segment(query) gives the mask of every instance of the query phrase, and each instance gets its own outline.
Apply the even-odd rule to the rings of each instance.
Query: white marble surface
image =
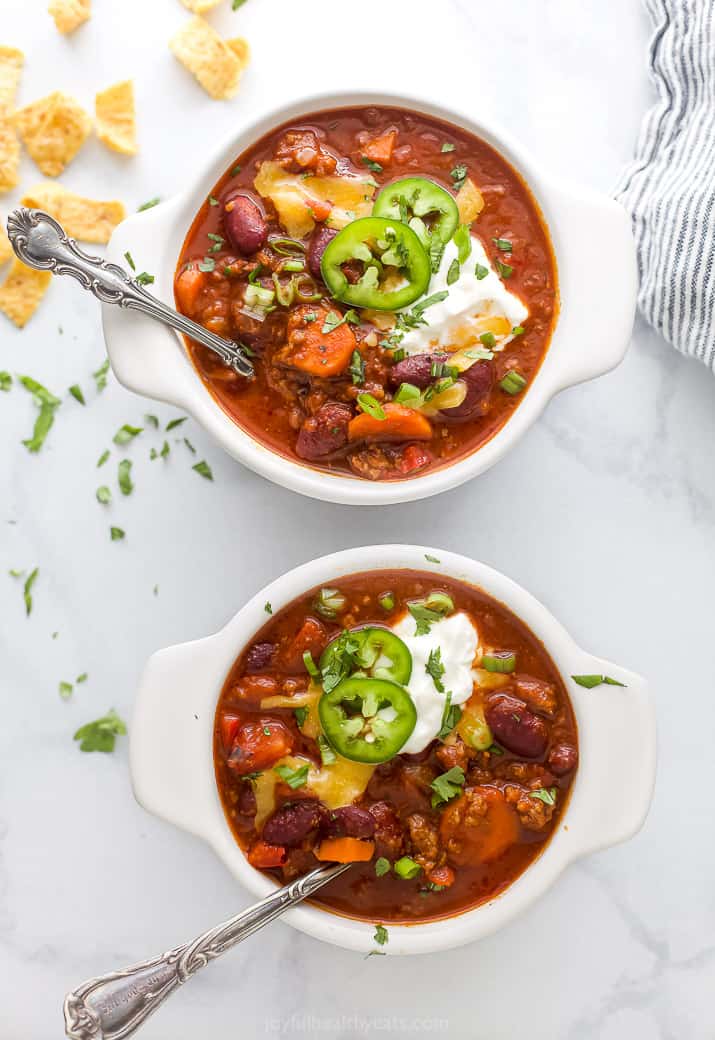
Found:
[[[197,478],[182,444],[166,463],[149,463],[147,434],[132,447],[136,493],[105,511],[95,502],[96,460],[121,422],[140,422],[145,411],[171,416],[112,383],[97,399],[88,374],[103,358],[98,308],[72,285],[56,283],[27,331],[0,328],[0,368],[32,374],[58,393],[79,380],[89,395],[86,409],[66,399],[42,454],[31,457],[20,444],[34,422],[33,404],[21,388],[1,397],[3,444],[0,471],[0,668],[3,722],[0,732],[0,1038],[7,1040],[60,1036],[62,994],[86,977],[159,951],[237,910],[246,897],[203,844],[146,815],[130,796],[125,739],[113,755],[82,755],[71,740],[75,727],[114,706],[128,717],[142,661],[155,648],[215,630],[263,582],[325,550],[389,539],[427,541],[476,556],[510,574],[544,600],[584,646],[652,677],[660,721],[660,767],[656,798],[646,827],[634,841],[575,866],[536,908],[497,936],[457,952],[421,959],[361,958],[320,944],[278,923],[192,981],[143,1030],[147,1040],[283,1033],[326,1037],[421,1033],[498,1040],[527,1035],[538,1040],[703,1040],[714,1036],[715,916],[711,762],[715,713],[712,621],[715,521],[715,381],[705,370],[685,361],[642,326],[623,365],[608,378],[564,393],[509,458],[484,477],[437,500],[361,512],[299,498],[244,471],[195,429],[184,429],[214,468],[215,484]],[[238,13],[216,12],[217,27],[249,36],[255,56],[241,95],[228,105],[209,101],[173,61],[165,42],[184,14],[177,0],[95,0],[96,18],[68,41],[58,37],[41,1],[1,0],[0,39],[28,52],[22,101],[63,86],[90,104],[94,91],[128,74],[136,77],[141,123],[142,156],[124,161],[91,142],[64,178],[69,186],[136,205],[154,195],[168,196],[192,171],[198,153],[275,93],[366,82],[403,87],[428,79],[436,94],[465,91],[557,169],[607,191],[628,156],[649,92],[645,66],[649,26],[637,0],[553,0],[345,3],[250,0]],[[24,617],[21,589],[7,568],[40,566],[31,618]],[[64,704],[56,684],[86,670],[91,678]],[[109,522],[127,529],[125,543],[109,543]],[[27,162],[24,183],[40,179]]]

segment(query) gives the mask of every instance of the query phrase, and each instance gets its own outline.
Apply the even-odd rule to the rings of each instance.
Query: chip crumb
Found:
[[[138,151],[133,81],[125,80],[98,93],[95,98],[96,128],[99,139],[112,150],[125,155],[135,155]]]
[[[245,63],[234,50],[231,42],[224,41],[204,19],[196,15],[179,30],[170,41],[170,49],[181,63],[190,71],[208,94],[215,99],[223,100],[233,97],[238,89]]]
[[[46,211],[59,222],[70,236],[85,242],[104,244],[108,242],[115,227],[124,219],[126,212],[123,203],[116,201],[103,201],[91,199],[75,194],[57,182],[45,182],[37,185],[24,194],[21,200],[21,205]]]
[[[218,6],[224,0],[181,0],[185,7],[195,14],[202,14]]]
[[[0,309],[18,328],[23,328],[32,316],[39,305],[49,285],[52,276],[50,272],[32,269],[15,259],[4,282],[0,287]]]
[[[478,217],[484,207],[484,201],[481,193],[471,178],[467,178],[457,193],[455,200],[457,204],[459,214],[460,222],[464,224],[470,224]]]
[[[73,97],[57,91],[17,111],[13,118],[28,152],[45,176],[57,177],[79,151],[92,129],[92,120]]]
[[[0,224],[0,265],[5,264],[13,255],[13,250],[6,232],[1,223]]]
[[[71,33],[91,17],[91,0],[50,0],[48,10],[55,22],[57,30],[63,34]]]

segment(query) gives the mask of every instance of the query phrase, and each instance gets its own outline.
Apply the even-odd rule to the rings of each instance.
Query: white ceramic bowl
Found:
[[[242,125],[203,166],[184,193],[150,210],[131,216],[115,230],[106,252],[109,260],[122,264],[125,251],[130,250],[139,268],[155,274],[153,292],[173,307],[173,275],[184,237],[207,194],[236,156],[274,127],[315,110],[356,105],[385,104],[417,110],[459,125],[490,142],[524,177],[542,210],[551,235],[558,270],[561,308],[547,356],[514,415],[492,439],[472,455],[445,467],[408,480],[384,483],[322,472],[282,456],[258,442],[231,421],[201,381],[175,334],[138,314],[103,306],[104,334],[112,368],[120,382],[137,393],[173,404],[191,414],[231,455],[256,472],[282,486],[319,499],[348,504],[387,504],[424,498],[457,486],[489,468],[517,441],[558,391],[611,370],[623,359],[630,337],[636,304],[637,270],[629,219],[620,205],[611,199],[566,184],[546,174],[519,145],[492,124],[456,108],[446,108],[422,98],[374,92],[328,93],[288,103]]]
[[[141,679],[131,728],[130,764],[133,787],[138,801],[149,811],[206,840],[235,877],[258,899],[275,888],[269,879],[249,865],[228,826],[218,794],[213,765],[213,726],[216,706],[225,678],[237,655],[265,622],[264,604],[268,599],[276,611],[315,585],[336,583],[342,575],[384,568],[421,569],[478,585],[513,611],[543,643],[567,685],[579,727],[580,763],[560,826],[533,864],[502,894],[479,907],[441,921],[389,927],[390,941],[383,951],[390,954],[425,953],[459,946],[497,930],[541,896],[569,863],[590,852],[628,839],[642,826],[651,801],[656,761],[655,715],[646,682],[637,675],[579,649],[543,605],[509,579],[485,565],[440,549],[399,545],[360,547],[325,556],[290,571],[256,594],[220,632],[200,640],[161,650],[151,657]],[[374,924],[348,919],[307,904],[289,910],[284,919],[305,933],[346,948],[366,952],[374,948]],[[624,688],[604,684],[588,691],[568,679],[573,674],[607,674],[626,684]],[[439,558],[440,564],[429,562],[425,555]]]

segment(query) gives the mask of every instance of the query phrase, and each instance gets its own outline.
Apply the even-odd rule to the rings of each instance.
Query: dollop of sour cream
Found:
[[[419,307],[420,302],[436,293],[448,292],[445,299],[426,308],[423,315],[428,324],[408,331],[402,336],[399,345],[409,354],[429,353],[439,348],[452,351],[479,343],[479,337],[482,332],[489,331],[489,319],[499,318],[506,319],[504,333],[496,335],[493,350],[502,350],[514,337],[511,330],[523,324],[530,312],[518,296],[508,290],[492,266],[482,244],[478,238],[471,236],[472,249],[470,255],[460,269],[459,277],[450,285],[447,280],[452,263],[458,259],[458,249],[453,240],[446,244],[438,270],[432,275],[427,292],[407,310]],[[475,273],[478,264],[488,273],[479,280]]]
[[[416,707],[417,719],[413,732],[401,749],[402,753],[414,754],[423,750],[439,733],[445,708],[447,691],[451,691],[451,704],[463,704],[471,696],[475,680],[473,665],[479,646],[478,633],[468,616],[461,611],[433,623],[428,634],[415,635],[416,622],[409,613],[393,626],[393,631],[407,646],[412,656],[412,673],[406,688]],[[445,692],[439,692],[432,676],[426,670],[430,653],[439,650],[444,673],[440,678]]]

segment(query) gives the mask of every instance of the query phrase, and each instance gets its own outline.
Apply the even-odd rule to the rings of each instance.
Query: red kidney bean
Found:
[[[303,800],[285,804],[266,820],[263,828],[262,839],[270,844],[288,847],[299,845],[309,833],[318,827],[325,815],[325,808],[316,799],[301,799]]]
[[[323,825],[323,830],[326,835],[333,837],[342,837],[346,836],[363,839],[371,839],[375,833],[376,823],[371,813],[356,806],[344,806],[336,809],[328,813]]]
[[[224,227],[228,238],[235,249],[245,256],[255,253],[264,245],[267,237],[267,228],[265,219],[258,206],[251,198],[245,195],[235,195],[227,200],[224,204]]]
[[[346,445],[348,441],[348,426],[353,414],[349,405],[336,402],[326,402],[315,415],[306,419],[299,432],[296,444],[296,452],[302,459],[313,460],[334,453]]]
[[[323,253],[330,242],[337,235],[337,230],[320,225],[317,225],[309,241],[307,253],[307,263],[310,273],[317,279],[321,278],[321,269],[320,265]]]
[[[578,754],[577,750],[574,746],[566,744],[556,744],[551,749],[548,756],[548,765],[554,774],[561,776],[569,772],[575,768],[578,761]]]
[[[441,414],[447,418],[462,420],[472,419],[483,412],[489,394],[494,382],[494,367],[491,361],[483,360],[475,363],[460,375],[460,380],[466,384],[466,395],[464,401],[458,406],[442,410]]]
[[[239,814],[251,817],[255,816],[257,809],[257,804],[255,792],[252,785],[249,781],[245,781],[240,785],[236,808]]]
[[[507,695],[499,694],[490,699],[485,708],[485,718],[497,742],[515,754],[530,758],[540,757],[546,750],[549,738],[549,731],[546,722],[527,708],[524,702]]]
[[[389,376],[392,385],[397,386],[402,383],[406,382],[423,389],[427,387],[434,378],[431,373],[432,364],[436,362],[445,362],[447,357],[445,354],[418,354],[404,358],[390,369]]]
[[[266,671],[272,663],[276,648],[274,644],[269,642],[261,642],[253,645],[248,651],[246,656],[245,669],[247,673],[254,673]]]

